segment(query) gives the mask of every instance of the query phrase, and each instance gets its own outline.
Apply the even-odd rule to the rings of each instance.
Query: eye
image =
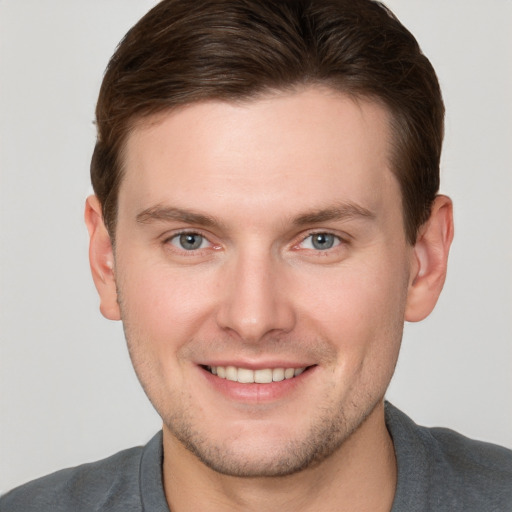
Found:
[[[172,245],[186,251],[192,251],[204,248],[210,245],[207,239],[200,234],[191,232],[177,234],[168,240]]]
[[[301,244],[302,248],[317,250],[327,250],[332,248],[340,244],[341,242],[340,238],[335,235],[328,233],[313,233],[304,239]]]

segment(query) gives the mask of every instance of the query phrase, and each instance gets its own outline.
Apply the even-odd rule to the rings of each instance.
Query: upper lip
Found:
[[[288,368],[303,368],[313,366],[314,363],[281,360],[261,360],[257,361],[243,360],[238,360],[236,361],[224,359],[219,359],[217,360],[211,360],[199,363],[200,366],[216,367],[220,366],[223,367],[232,366],[238,368],[244,368],[254,370],[265,369]]]

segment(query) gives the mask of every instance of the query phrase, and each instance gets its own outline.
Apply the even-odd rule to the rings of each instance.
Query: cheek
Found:
[[[302,316],[311,322],[310,328],[328,340],[338,350],[338,365],[355,369],[369,363],[375,365],[394,366],[401,340],[403,326],[408,273],[405,266],[391,263],[391,259],[380,258],[364,262],[349,264],[329,270],[329,276],[318,276],[303,281],[304,285],[296,293],[298,303],[302,303],[303,312]]]
[[[160,411],[166,400],[179,400],[178,390],[185,388],[187,361],[180,357],[181,351],[192,339],[205,332],[201,327],[211,308],[208,298],[214,295],[208,292],[208,284],[201,272],[173,272],[161,265],[134,264],[133,259],[128,266],[121,261],[118,266],[118,290],[123,324],[128,347],[133,366],[143,387],[156,409]]]
[[[388,273],[380,274],[368,271],[356,279],[352,276],[344,281],[343,303],[338,311],[338,324],[332,326],[331,333],[339,338],[338,366],[335,371],[336,377],[348,394],[352,396],[355,402],[365,400],[370,396],[375,400],[381,399],[387,388],[394,372],[401,343],[403,330],[406,286],[403,278],[394,278]]]
[[[211,306],[212,299],[215,295],[215,286],[200,271],[194,272],[171,272],[156,267],[134,275],[122,285],[122,297],[125,308],[130,315],[136,318],[139,324],[145,323],[150,330],[168,330],[175,333],[193,326],[197,326],[200,319]]]

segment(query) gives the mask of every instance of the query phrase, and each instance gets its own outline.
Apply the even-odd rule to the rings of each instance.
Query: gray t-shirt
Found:
[[[386,402],[386,423],[394,443],[398,467],[398,480],[392,512],[512,512],[512,451],[495,445],[471,440],[447,429],[418,427],[412,420],[390,404]],[[17,488],[0,498],[0,512],[87,512],[95,511],[122,512],[169,512],[164,495],[162,480],[162,435],[160,431],[146,446],[126,450],[104,460],[60,471]]]

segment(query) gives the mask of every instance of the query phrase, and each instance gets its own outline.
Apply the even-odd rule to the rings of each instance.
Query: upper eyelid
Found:
[[[167,232],[160,236],[164,242],[171,240],[181,235],[188,234],[193,234],[201,236],[206,239],[211,243],[210,236],[204,233],[202,229],[196,229],[185,228],[181,229],[175,230],[171,233]]]

